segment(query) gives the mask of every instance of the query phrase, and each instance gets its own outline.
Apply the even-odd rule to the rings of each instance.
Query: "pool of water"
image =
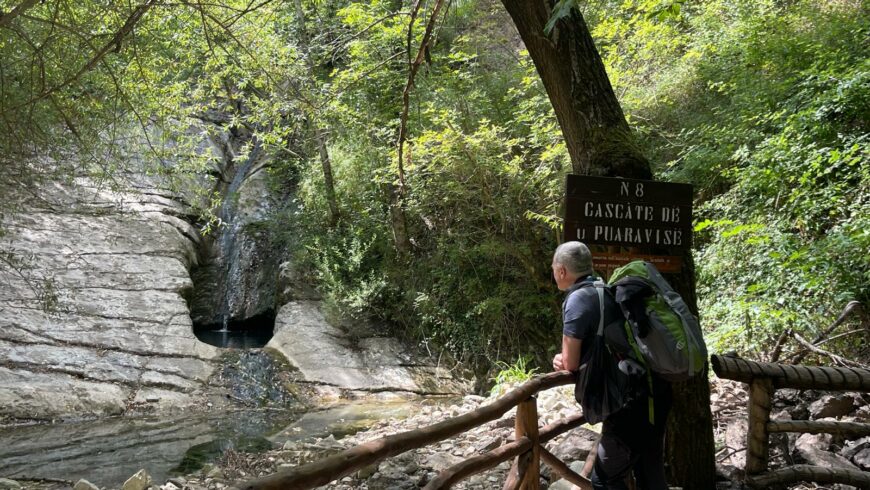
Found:
[[[196,337],[201,341],[214,346],[226,348],[245,349],[257,348],[265,346],[272,337],[272,330],[257,330],[253,331],[220,329],[212,329],[210,330],[199,330],[195,332]]]
[[[265,410],[242,410],[209,415],[180,413],[167,417],[117,418],[62,424],[24,426],[0,429],[0,478],[45,478],[75,481],[84,478],[100,487],[119,488],[126,479],[141,469],[146,469],[158,486],[174,475],[194,473],[205,464],[217,460],[229,448],[239,451],[255,452],[278,447],[289,441],[332,435],[337,439],[369,427],[377,420],[390,417],[405,417],[417,406],[415,402],[355,403],[304,412]]]

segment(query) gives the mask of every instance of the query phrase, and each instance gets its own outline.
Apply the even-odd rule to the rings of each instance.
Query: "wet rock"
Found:
[[[132,476],[122,485],[121,490],[146,490],[152,483],[151,477],[146,470],[142,469]]]
[[[252,162],[248,161],[238,167],[226,194],[219,214],[227,226],[221,227],[215,235],[205,239],[203,263],[191,273],[195,286],[191,306],[191,316],[197,325],[221,325],[226,314],[230,321],[240,321],[274,311],[276,307],[278,251],[273,245],[272,232],[266,221],[275,204],[274,194],[269,189],[266,172],[250,172]]]
[[[834,395],[824,395],[819,399],[810,404],[809,409],[810,415],[812,419],[819,419],[829,417],[839,417],[850,414],[854,407],[854,397],[850,394],[845,393]]]
[[[22,488],[22,485],[17,481],[5,478],[0,478],[0,490],[17,490]]]

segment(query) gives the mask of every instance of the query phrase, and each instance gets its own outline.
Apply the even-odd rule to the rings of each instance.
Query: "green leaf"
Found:
[[[557,21],[570,15],[571,9],[577,5],[577,0],[559,0],[553,8],[553,13],[544,28],[545,34],[549,35],[554,27]]]

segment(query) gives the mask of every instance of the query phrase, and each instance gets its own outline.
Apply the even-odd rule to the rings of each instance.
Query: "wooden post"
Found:
[[[533,396],[517,405],[515,428],[516,441],[523,437],[527,437],[534,443],[527,457],[519,456],[517,464],[520,490],[539,490],[540,450],[536,398]]]
[[[767,377],[754,379],[750,385],[749,424],[747,438],[747,454],[745,471],[747,475],[759,474],[766,470],[768,461],[769,443],[767,429],[767,425],[769,421],[773,394],[774,390],[772,381]]]

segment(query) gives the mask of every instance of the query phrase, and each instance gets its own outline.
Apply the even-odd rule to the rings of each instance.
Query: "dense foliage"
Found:
[[[851,299],[867,304],[870,279],[867,129],[868,114],[867,13],[859,2],[820,5],[816,2],[703,2],[692,4],[629,1],[589,3],[584,9],[630,121],[638,129],[661,177],[695,184],[697,193],[698,273],[701,313],[714,350],[739,350],[765,356],[786,327],[810,339],[830,324]],[[361,168],[389,173],[390,147],[343,148],[345,177],[339,179],[352,233],[337,229],[312,248],[332,303],[359,314],[376,313],[424,340],[443,345],[459,356],[490,360],[534,352],[543,361],[556,344],[558,296],[548,282],[548,252],[555,244],[565,154],[550,109],[524,53],[504,53],[511,36],[499,40],[487,27],[507,23],[495,9],[451,17],[445,25],[470,32],[459,36],[442,35],[431,67],[415,92],[412,149],[407,168],[410,193],[407,209],[417,246],[413,257],[402,260],[391,253],[389,226],[371,203],[385,203],[376,183],[350,177]],[[843,338],[835,349],[866,360],[866,340],[860,332]],[[317,192],[310,186],[301,196],[316,207]],[[315,186],[319,174],[314,170],[303,181]],[[853,315],[851,327],[862,321]]]
[[[493,0],[450,1],[432,22],[434,40],[411,87],[407,140],[397,161],[402,92],[436,2],[413,4],[394,0],[147,2],[0,1],[0,164],[13,184],[30,181],[74,149],[87,167],[108,176],[132,146],[159,164],[153,170],[182,181],[193,178],[203,192],[198,203],[206,232],[221,225],[212,212],[234,174],[254,160],[267,162],[276,189],[294,191],[293,204],[275,213],[274,226],[298,266],[314,276],[332,311],[361,319],[375,317],[433,351],[443,350],[485,372],[499,361],[531,354],[544,367],[559,339],[559,295],[550,277],[550,255],[559,237],[563,176],[571,169],[557,123],[541,83],[503,7]],[[611,80],[660,177],[696,185],[697,263],[702,320],[714,347],[765,352],[786,327],[814,338],[851,300],[870,301],[870,165],[868,165],[868,9],[859,1],[576,1],[594,34]],[[842,336],[838,351],[867,358],[866,335]],[[397,216],[406,223],[411,250],[398,247]],[[131,29],[124,28],[142,6],[149,7]],[[15,18],[5,17],[18,4],[31,5]]]
[[[699,294],[704,323],[717,350],[741,349],[768,354],[780,333],[788,328],[807,338],[815,338],[854,299],[865,305],[870,299],[870,170],[868,163],[868,135],[870,80],[868,57],[868,12],[862,2],[710,2],[689,5],[652,23],[638,4],[633,15],[601,21],[596,32],[603,38],[608,61],[624,94],[624,104],[648,142],[649,152],[666,165],[660,170],[666,178],[694,183],[699,194],[696,218]],[[867,359],[866,331],[843,339],[838,348]]]

